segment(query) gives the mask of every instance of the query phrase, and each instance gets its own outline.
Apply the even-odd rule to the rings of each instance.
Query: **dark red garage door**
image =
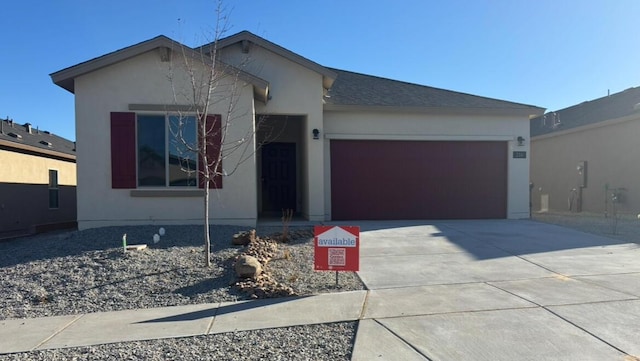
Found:
[[[404,219],[473,219],[506,218],[507,190],[507,142],[463,141],[396,141],[364,140],[331,140],[331,195],[333,220],[381,220]]]

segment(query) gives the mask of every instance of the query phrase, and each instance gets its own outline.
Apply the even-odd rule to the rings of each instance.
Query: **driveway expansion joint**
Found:
[[[608,346],[628,356],[635,357],[629,353],[623,350],[593,333],[585,328],[580,326],[566,318],[558,314],[552,310],[546,307],[540,307],[561,320],[578,329],[598,340]]]
[[[358,320],[360,320],[364,319],[364,316],[368,305],[369,297],[371,290],[367,290],[363,302]]]

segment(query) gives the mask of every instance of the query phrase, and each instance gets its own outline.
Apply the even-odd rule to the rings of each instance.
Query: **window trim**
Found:
[[[204,196],[204,190],[199,188],[193,189],[175,189],[153,188],[148,189],[130,189],[130,197],[138,197],[142,198],[147,197],[154,197],[177,198],[200,197]]]

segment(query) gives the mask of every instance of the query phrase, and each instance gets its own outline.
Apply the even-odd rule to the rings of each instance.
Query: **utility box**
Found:
[[[587,161],[580,161],[577,166],[578,178],[578,186],[581,188],[586,188],[587,186]]]

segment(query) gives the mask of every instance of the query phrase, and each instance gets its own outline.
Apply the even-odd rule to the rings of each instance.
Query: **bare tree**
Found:
[[[186,174],[190,182],[198,182],[198,174],[203,181],[203,209],[205,265],[209,268],[211,264],[210,213],[210,185],[216,186],[216,182],[224,177],[233,175],[241,164],[252,158],[261,145],[256,140],[256,132],[265,119],[254,120],[252,110],[238,108],[238,103],[243,87],[248,85],[240,77],[249,61],[248,58],[232,65],[226,64],[219,59],[218,42],[228,29],[228,19],[226,10],[219,0],[216,9],[215,24],[210,44],[197,50],[182,46],[173,50],[181,55],[176,61],[172,60],[169,76],[175,104],[188,106],[175,106],[176,115],[170,122],[170,131],[176,143],[174,146],[180,158],[179,163],[180,171]],[[247,115],[251,115],[251,121],[248,128],[246,123]],[[209,113],[213,110],[217,113],[214,117]],[[196,127],[195,136],[193,131]]]

